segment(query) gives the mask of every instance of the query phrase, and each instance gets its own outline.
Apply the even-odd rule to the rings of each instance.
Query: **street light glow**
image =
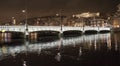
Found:
[[[59,14],[56,14],[56,16],[59,16]]]
[[[27,12],[25,11],[27,10],[22,10],[23,13]]]

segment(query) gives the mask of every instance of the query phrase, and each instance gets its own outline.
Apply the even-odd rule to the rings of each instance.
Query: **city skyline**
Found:
[[[60,13],[60,9],[61,9],[65,10],[63,12],[63,14],[67,15],[71,15],[75,13],[76,15],[76,13],[87,12],[98,12],[106,14],[109,14],[115,12],[117,9],[117,7],[116,7],[119,3],[120,1],[118,0],[91,0],[93,1],[87,0],[1,0],[0,3],[0,21],[4,21],[12,19],[10,18],[12,17],[16,17],[22,19],[20,18],[24,16],[23,15],[22,10],[27,8],[28,16],[28,18],[37,17],[49,15],[53,15],[57,13]]]

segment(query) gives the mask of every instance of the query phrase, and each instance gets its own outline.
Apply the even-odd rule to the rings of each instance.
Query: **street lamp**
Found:
[[[24,13],[26,21],[25,20],[25,24],[27,24],[27,11],[26,10],[22,10],[23,14]]]
[[[56,15],[57,16],[59,16],[58,12]]]
[[[27,18],[27,11],[26,10],[22,10],[22,11],[25,15],[25,25],[27,31],[28,29]]]
[[[60,21],[61,33],[62,31],[62,11],[64,10],[60,10]]]
[[[22,10],[22,11],[25,15],[25,38],[28,39],[28,35],[29,35],[28,29],[27,18],[27,11],[26,10]]]
[[[60,16],[60,29],[62,33],[62,17],[61,13],[62,15],[61,10],[59,15],[58,12],[56,15],[57,17]]]

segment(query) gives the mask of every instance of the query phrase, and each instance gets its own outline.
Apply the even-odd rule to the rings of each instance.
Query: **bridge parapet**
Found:
[[[111,31],[111,27],[101,27],[100,26],[99,31],[107,30],[105,31]]]
[[[74,30],[83,31],[83,27],[79,27],[67,26],[63,26],[63,31],[62,29],[63,33],[65,31]]]
[[[26,32],[27,31],[29,33],[29,32],[36,32],[36,31],[57,31],[61,33],[65,31],[70,31],[70,30],[77,30],[77,31],[82,31],[82,32],[88,31],[88,30],[94,30],[99,32],[99,31],[103,31],[104,30],[110,31],[111,29],[110,27],[92,27],[92,26],[85,26],[85,27],[72,27],[72,26],[62,26],[62,30],[61,30],[61,26],[29,26],[27,27],[28,30],[26,30],[26,26],[23,25],[20,25],[20,26],[0,26],[0,31],[5,30],[5,31]],[[62,32],[61,32],[62,31]]]
[[[21,26],[0,26],[0,31],[4,30],[7,31],[11,31],[20,32],[24,32],[25,30],[25,26],[23,25],[19,25]]]
[[[60,31],[60,26],[28,26],[28,30],[29,32],[42,31]]]

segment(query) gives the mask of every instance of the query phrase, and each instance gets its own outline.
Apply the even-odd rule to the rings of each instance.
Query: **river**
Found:
[[[22,39],[11,39],[11,33],[4,34],[0,34],[0,66],[79,66],[77,65],[82,66],[119,66],[120,64],[120,32],[116,32],[118,33],[105,33],[99,34],[85,35],[70,37],[62,37],[58,38],[54,37],[37,37],[35,36],[36,34],[28,40]]]

